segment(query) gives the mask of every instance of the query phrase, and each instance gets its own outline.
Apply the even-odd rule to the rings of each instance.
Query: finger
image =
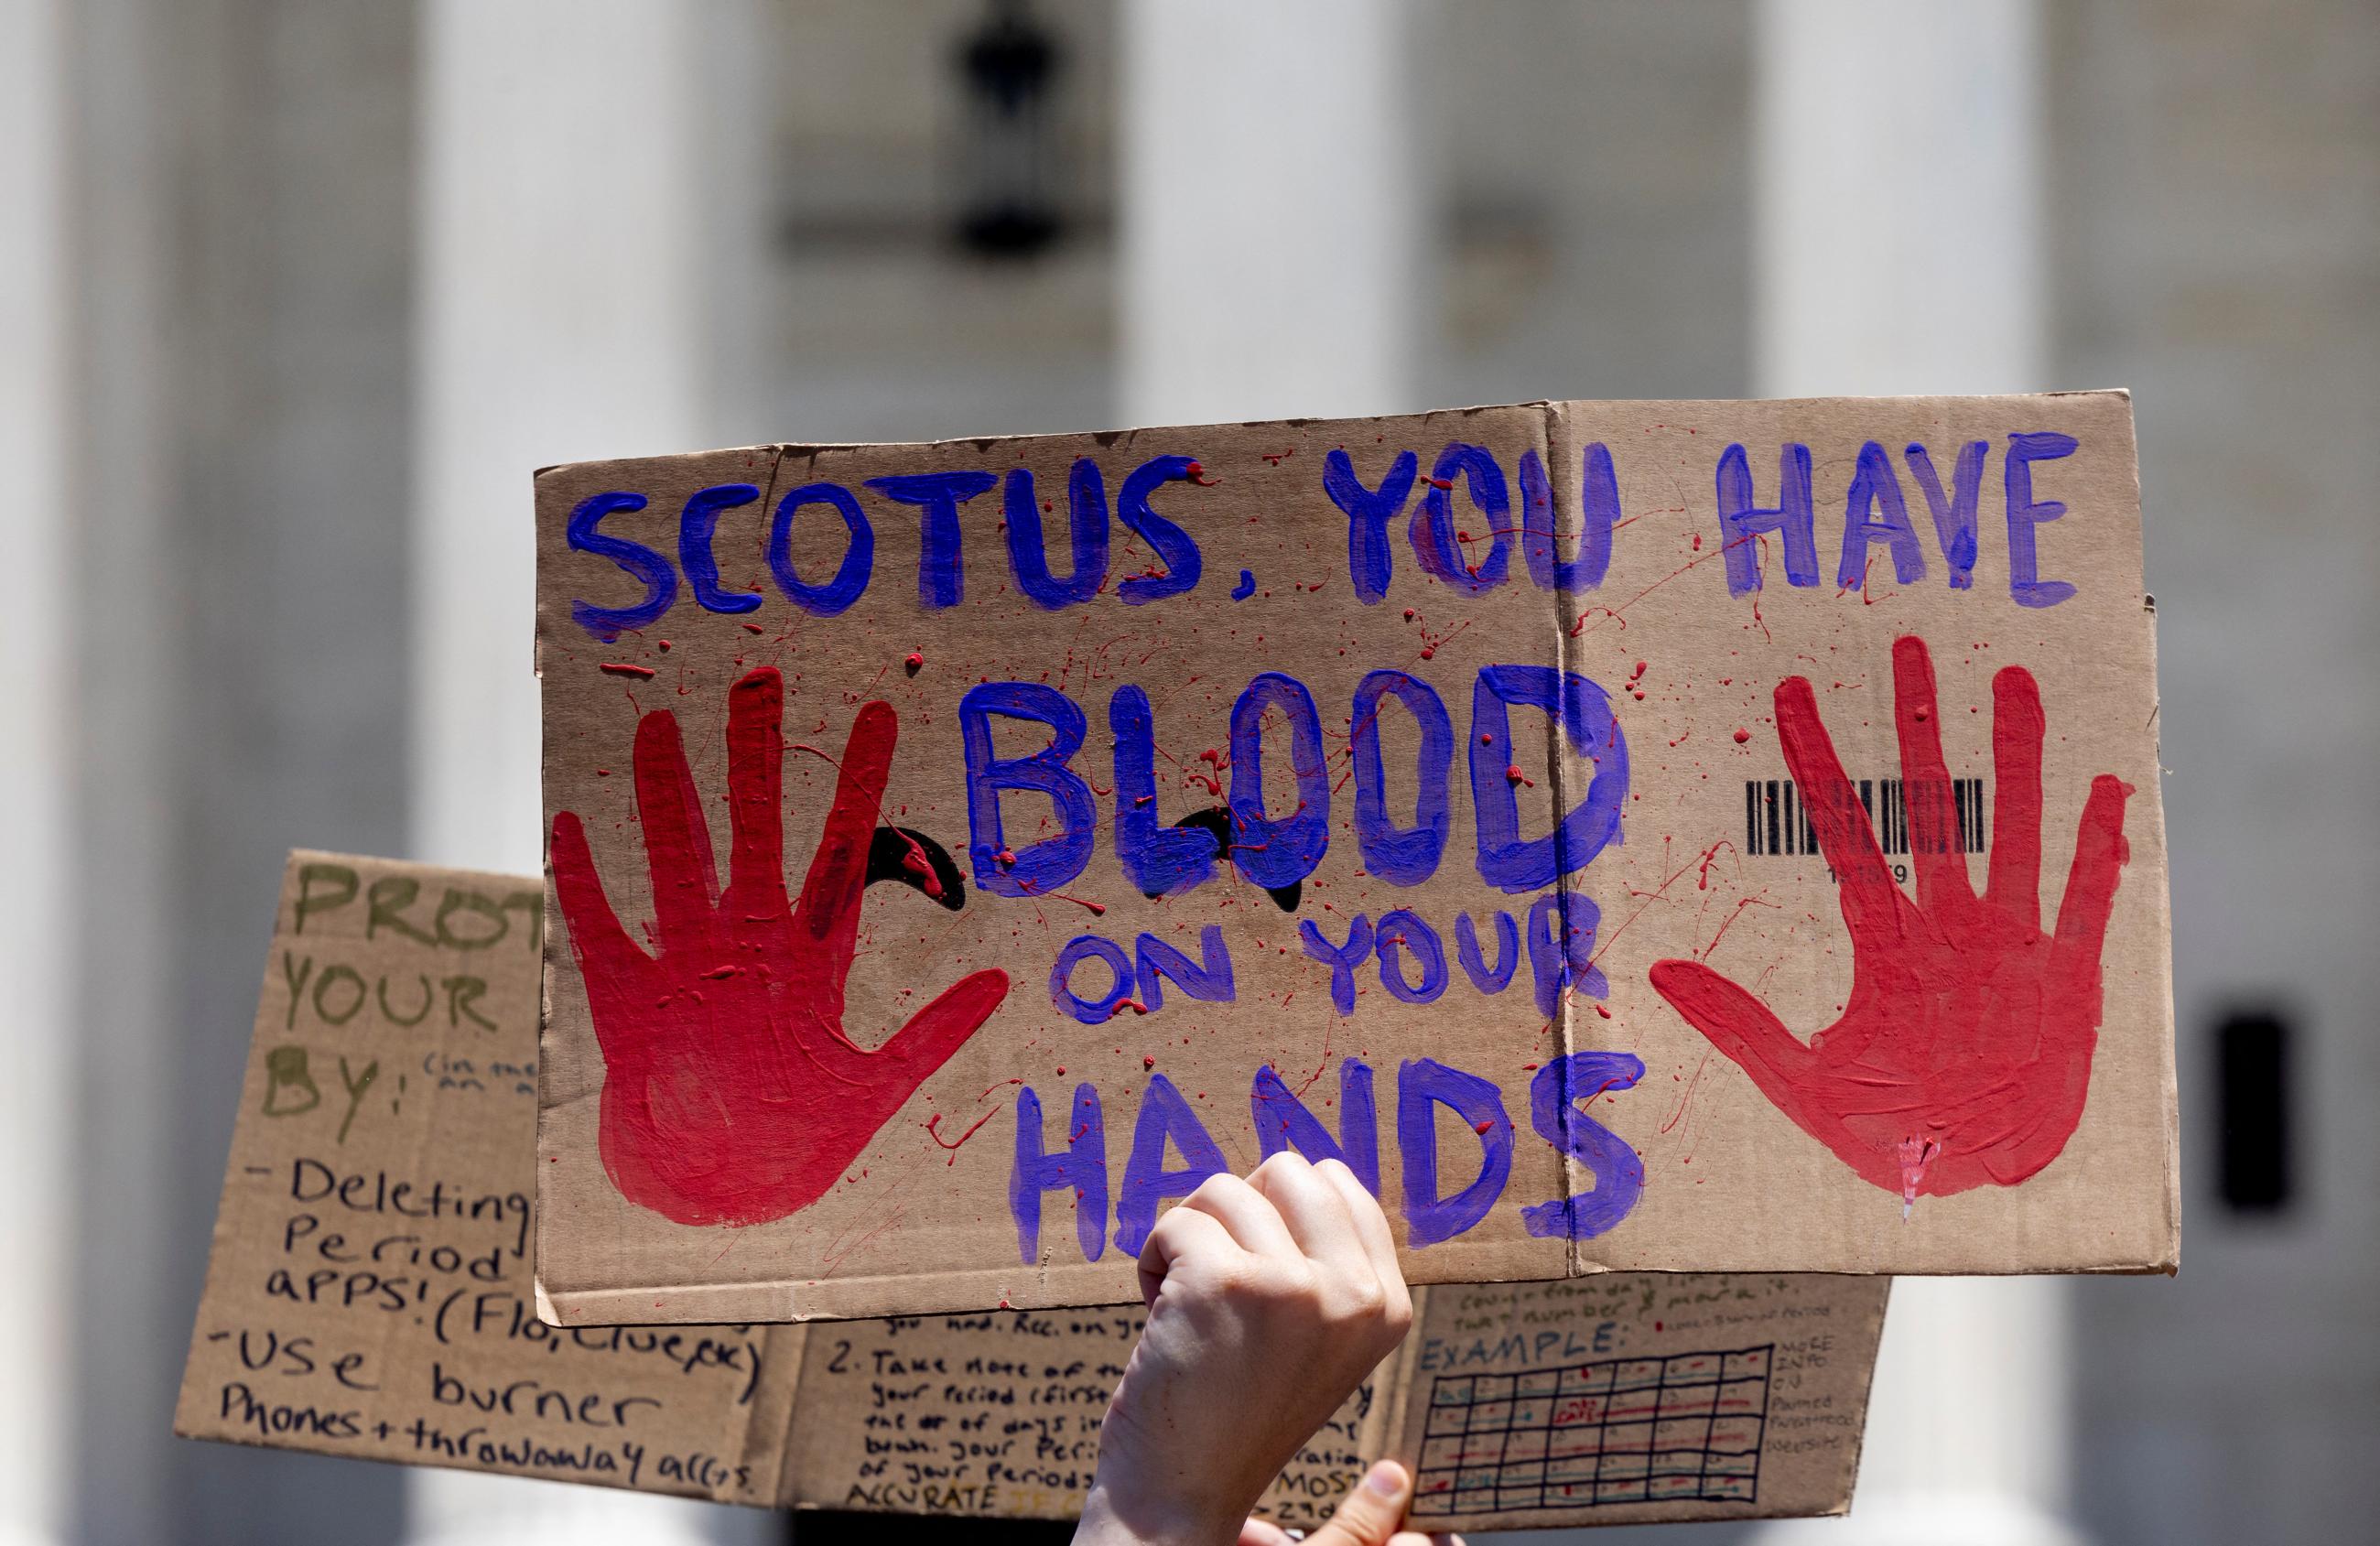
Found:
[[[1655,962],[1648,974],[1653,987],[1692,1025],[1718,1049],[1743,1068],[1774,1103],[1791,1114],[1798,1103],[1799,1085],[1817,1070],[1817,1054],[1791,1033],[1759,999],[1728,978],[1695,961],[1672,959]]]
[[[897,718],[889,704],[873,700],[861,707],[847,737],[832,804],[795,913],[798,934],[826,953],[824,967],[830,980],[840,982],[846,975],[856,942],[867,860],[897,736]]]
[[[938,1069],[1001,1006],[1011,984],[1006,972],[995,968],[969,974],[918,1011],[876,1052],[861,1056],[883,1060],[902,1070],[897,1077],[907,1080],[905,1095]]]
[[[1292,1261],[1303,1256],[1275,1204],[1247,1182],[1234,1175],[1218,1175],[1204,1180],[1183,1203],[1184,1208],[1206,1212],[1222,1223],[1239,1248],[1251,1254]]]
[[[1320,1177],[1312,1164],[1294,1151],[1283,1151],[1265,1161],[1248,1176],[1249,1187],[1273,1206],[1298,1250],[1310,1260],[1371,1273],[1370,1260],[1354,1219],[1339,1192]]]
[[[1212,1214],[1184,1206],[1168,1210],[1152,1227],[1136,1263],[1144,1307],[1153,1309],[1163,1281],[1177,1271],[1190,1271],[1201,1264],[1216,1266],[1244,1254],[1221,1222]]]
[[[550,857],[554,867],[554,900],[562,904],[562,921],[571,932],[571,952],[591,992],[597,973],[609,973],[646,956],[620,922],[602,889],[602,877],[595,869],[595,854],[589,848],[586,828],[573,811],[556,811]]]
[[[1400,1462],[1385,1458],[1375,1462],[1329,1521],[1306,1538],[1310,1546],[1388,1546],[1397,1532],[1414,1491],[1414,1477]]]
[[[2042,775],[2046,719],[2034,677],[2022,666],[2000,669],[1994,678],[1994,726],[1995,812],[1990,840],[1986,898],[1993,907],[2015,917],[2029,927],[2038,927],[2043,799]]]
[[[763,667],[750,672],[730,688],[726,736],[731,825],[730,882],[723,909],[739,931],[757,925],[782,924],[789,909],[783,867],[782,829],[782,784],[785,748],[782,731],[783,680],[775,667]]]
[[[2055,950],[2064,962],[2070,980],[2095,980],[2120,872],[2131,854],[2123,831],[2125,805],[2132,787],[2111,774],[2096,776],[2082,815],[2075,851],[2056,925]]]
[[[663,951],[707,945],[712,936],[717,894],[715,867],[708,828],[684,752],[677,720],[665,710],[645,714],[637,728],[633,757],[638,810],[645,839],[658,942]]]
[[[1842,767],[1822,722],[1808,680],[1798,676],[1786,678],[1775,690],[1775,711],[1783,754],[1824,855],[1837,875],[1840,907],[1855,941],[1896,937],[1900,931],[1899,911],[1904,901],[1889,875],[1867,815]]]
[[[1382,1209],[1348,1165],[1336,1159],[1329,1159],[1315,1167],[1317,1175],[1342,1194],[1378,1277],[1402,1318],[1410,1318],[1411,1301],[1401,1266],[1397,1259],[1393,1235]]]
[[[1901,762],[1911,854],[1920,906],[1930,911],[1954,914],[1974,900],[1961,845],[1950,779],[1941,744],[1937,688],[1929,652],[1921,639],[1910,634],[1894,640],[1895,715]]]
[[[1252,1517],[1244,1523],[1237,1540],[1237,1546],[1289,1546],[1293,1540],[1282,1528],[1269,1521]]]

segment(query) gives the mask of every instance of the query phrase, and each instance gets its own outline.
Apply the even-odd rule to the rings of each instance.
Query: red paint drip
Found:
[[[928,897],[940,901],[943,895],[943,887],[923,847],[905,832],[896,827],[888,828],[902,839],[906,848],[901,861],[905,870],[920,877],[921,888]]]
[[[1208,479],[1204,476],[1202,464],[1196,460],[1191,460],[1184,470],[1186,481],[1196,486],[1206,487],[1214,486],[1220,481]]]
[[[601,663],[599,668],[601,672],[616,676],[644,679],[653,678],[657,673],[651,668],[630,663],[607,662]]]

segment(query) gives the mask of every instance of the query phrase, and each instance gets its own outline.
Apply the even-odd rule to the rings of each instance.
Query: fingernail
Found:
[[[1365,1482],[1366,1489],[1380,1495],[1392,1497],[1402,1493],[1405,1484],[1405,1472],[1401,1465],[1391,1460],[1381,1460],[1374,1464],[1367,1472]]]

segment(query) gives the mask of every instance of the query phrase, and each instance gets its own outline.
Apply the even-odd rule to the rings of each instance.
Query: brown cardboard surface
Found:
[[[558,1332],[537,1319],[531,1273],[540,893],[531,880],[302,851],[288,858],[209,1265],[174,1423],[187,1436],[764,1503],[777,1498],[797,1332],[782,1327],[612,1328]]]
[[[1116,1302],[1134,1292],[1125,1202],[1171,1201],[1210,1163],[1245,1170],[1265,1151],[1252,1097],[1269,1076],[1313,1119],[1290,1136],[1364,1147],[1343,1120],[1368,1070],[1379,1185],[1415,1283],[1547,1279],[1616,1270],[1907,1272],[2171,1270],[2179,1241],[2166,870],[2155,738],[2155,682],[2128,397],[2098,393],[1999,398],[1540,404],[1415,416],[882,446],[790,445],[549,469],[537,477],[546,803],[560,915],[549,937],[540,1125],[540,1282],[560,1321],[792,1319]],[[1776,705],[1795,680],[1848,780],[1839,798],[1795,798]],[[1123,868],[1235,802],[1228,857],[1173,891]],[[2021,678],[2041,703],[2038,877],[2013,861],[2028,788]],[[1852,797],[1880,851],[1839,889],[1816,833]],[[1723,517],[1729,467],[1741,461],[1752,509],[1783,509],[1805,451],[1811,520]],[[1901,732],[1941,744],[1944,797],[1902,783]],[[1019,1163],[1026,1091],[1070,1174]],[[1526,704],[1532,681],[1569,673],[1575,726]],[[1320,750],[1297,750],[1293,681],[1312,696]],[[1340,978],[1318,956],[1361,931],[1377,948]],[[1429,769],[1446,769],[1442,849],[1427,836]],[[1073,591],[1070,529],[1106,540]],[[1149,771],[1119,758],[1147,701]],[[1232,754],[1234,709],[1265,730],[1252,757]],[[1017,708],[1067,719],[1067,750]]]
[[[765,1327],[548,1328],[530,1314],[523,1253],[529,1228],[537,912],[533,882],[345,856],[298,852],[287,866],[209,1270],[176,1413],[176,1430],[190,1436],[764,1503],[917,1515],[1073,1517],[1088,1485],[1105,1405],[1143,1322],[1138,1306]],[[1612,1274],[1586,1282],[1420,1291],[1415,1333],[1282,1473],[1263,1510],[1289,1525],[1318,1524],[1379,1454],[1431,1465],[1425,1405],[1451,1378],[1774,1344],[1755,1427],[1736,1421],[1726,1483],[1645,1504],[1576,1489],[1501,1525],[1838,1511],[1846,1504],[1885,1290],[1882,1280]],[[1616,1471],[1639,1472],[1629,1414],[1571,1405],[1540,1415],[1566,1451],[1591,1427]],[[1672,1356],[1671,1403],[1700,1400],[1697,1370]],[[1665,1416],[1663,1467],[1682,1467],[1682,1411]],[[1529,1461],[1498,1452],[1511,1503]],[[1467,1481],[1459,1520],[1485,1521]]]

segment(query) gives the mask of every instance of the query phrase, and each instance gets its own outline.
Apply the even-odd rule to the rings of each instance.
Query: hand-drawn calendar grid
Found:
[[[1773,1344],[1740,1350],[1597,1362],[1497,1375],[1438,1376],[1433,1382],[1413,1515],[1453,1516],[1613,1503],[1694,1500],[1751,1503],[1755,1500]]]

